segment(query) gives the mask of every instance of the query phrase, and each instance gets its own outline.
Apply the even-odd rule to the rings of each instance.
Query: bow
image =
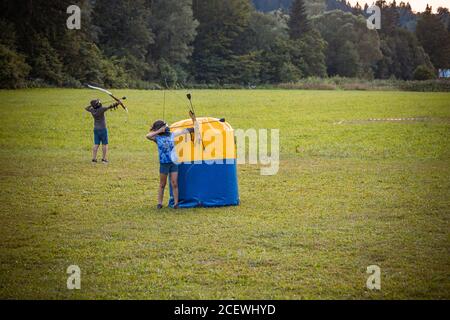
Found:
[[[124,98],[120,99],[116,97],[109,91],[105,89],[98,87],[93,86],[91,85],[87,85],[87,87],[89,87],[91,89],[97,90],[107,94],[113,99],[128,113],[128,109],[127,108],[123,103],[121,100],[125,100],[126,98],[127,97],[122,97]]]
[[[205,147],[202,140],[202,136],[200,130],[200,126],[196,118],[195,111],[195,110],[192,103],[192,96],[189,92],[187,95],[187,97],[190,103],[189,115],[193,122],[194,130],[195,141],[197,144],[201,144],[203,148],[204,151],[205,149]]]

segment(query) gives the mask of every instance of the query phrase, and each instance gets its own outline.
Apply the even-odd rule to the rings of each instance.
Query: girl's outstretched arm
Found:
[[[190,133],[194,132],[194,128],[186,128],[188,129],[181,130],[174,133],[173,132],[173,137],[177,137],[181,135],[187,134],[191,134]]]

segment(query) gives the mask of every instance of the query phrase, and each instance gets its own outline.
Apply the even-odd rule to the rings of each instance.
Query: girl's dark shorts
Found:
[[[167,175],[171,173],[175,173],[178,172],[178,165],[177,165],[174,163],[161,163],[160,166],[160,173],[163,174]]]

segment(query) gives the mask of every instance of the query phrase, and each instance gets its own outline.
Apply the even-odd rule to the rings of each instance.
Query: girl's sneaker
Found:
[[[92,159],[92,163],[94,164],[98,162],[96,159]]]
[[[108,164],[109,163],[108,160],[104,159],[102,159],[102,163],[104,164]]]
[[[160,204],[158,204],[157,207],[158,210],[163,208],[164,207]]]

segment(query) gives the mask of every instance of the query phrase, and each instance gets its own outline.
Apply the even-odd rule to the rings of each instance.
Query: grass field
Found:
[[[108,114],[111,150],[109,166],[90,164],[92,118],[82,110],[89,100],[98,96],[97,92],[85,90],[41,89],[17,91],[0,91],[0,178],[0,298],[76,299],[97,298],[128,299],[132,298],[153,299],[367,299],[450,299],[450,93],[432,93],[332,91],[193,91],[198,116],[225,117],[234,128],[280,128],[281,169],[276,176],[260,176],[258,166],[244,165],[238,167],[241,203],[239,207],[181,210],[155,210],[158,175],[156,147],[143,139],[152,121],[162,116],[163,95],[161,91],[117,91],[118,95],[128,95],[129,116],[121,111]],[[183,91],[166,95],[166,120],[172,122],[188,117]],[[366,287],[366,267],[374,264],[381,267],[382,291],[369,291]],[[79,265],[82,273],[81,290],[66,290],[67,266]],[[360,121],[372,118],[398,118],[417,117],[422,121]]]

